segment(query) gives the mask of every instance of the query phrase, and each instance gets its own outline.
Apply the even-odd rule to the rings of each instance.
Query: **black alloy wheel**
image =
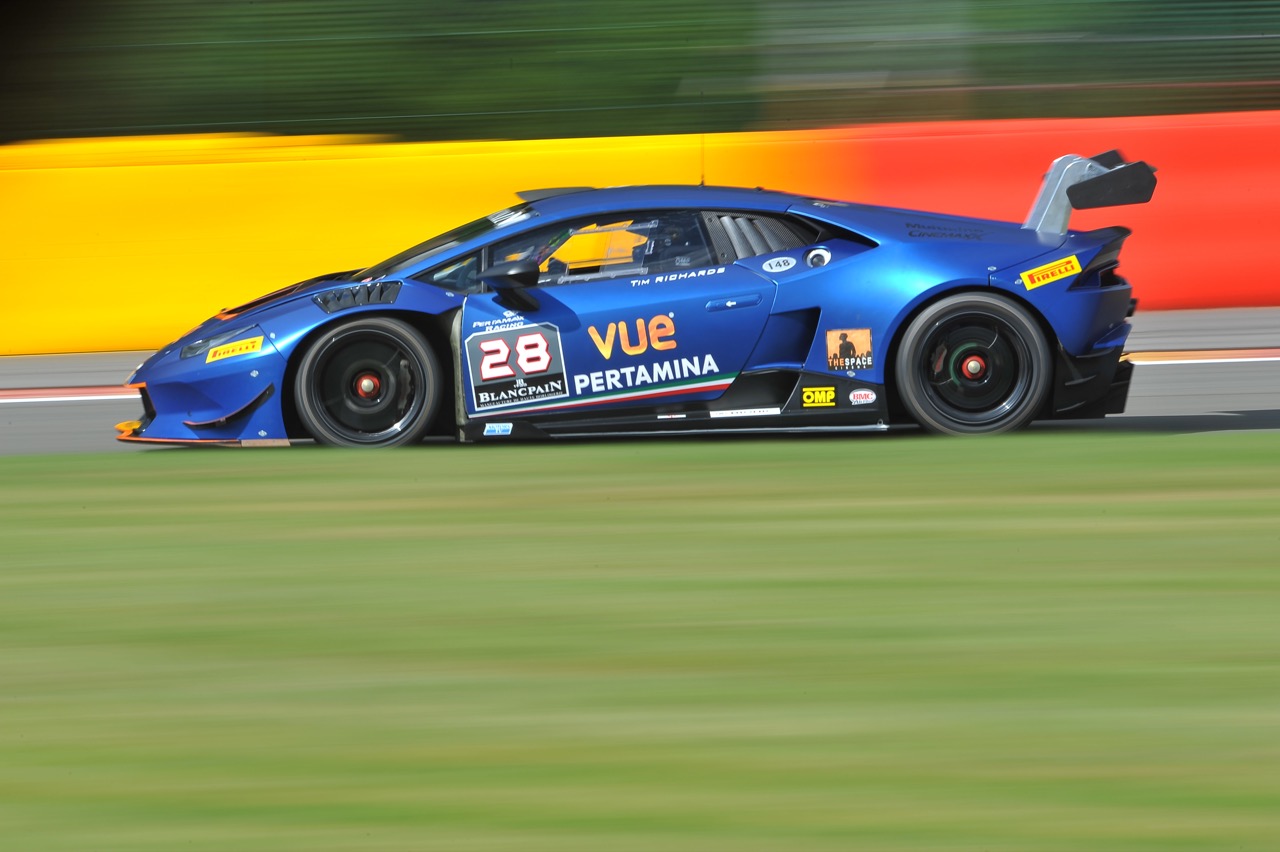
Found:
[[[900,398],[910,415],[927,431],[953,435],[1003,432],[1023,427],[1041,411],[1052,382],[1052,361],[1049,346],[1039,325],[1024,307],[1008,298],[984,293],[964,293],[946,297],[927,307],[909,325],[899,347],[895,373]]]
[[[399,320],[382,317],[353,319],[328,329],[307,348],[299,365],[294,389],[298,413],[307,431],[320,443],[342,446],[395,446],[418,443],[432,425],[440,404],[440,366],[432,348],[415,328]]]

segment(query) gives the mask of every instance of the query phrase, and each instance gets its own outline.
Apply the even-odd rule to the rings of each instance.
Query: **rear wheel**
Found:
[[[940,434],[972,434],[1002,432],[1025,426],[1040,411],[1051,385],[1052,367],[1051,352],[1041,328],[1025,309],[1009,299],[983,293],[965,293],[947,297],[927,307],[911,322],[900,344],[895,371],[898,392],[905,407],[923,428]]]
[[[440,403],[441,386],[439,361],[422,335],[409,324],[391,318],[375,317],[352,320],[329,329],[306,350],[300,363],[295,383],[295,395],[299,417],[309,433],[320,443],[344,446],[394,446],[419,442],[433,422]]]

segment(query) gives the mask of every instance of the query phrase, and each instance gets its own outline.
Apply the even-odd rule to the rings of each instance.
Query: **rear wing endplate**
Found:
[[[1039,193],[1023,226],[1039,233],[1061,235],[1066,233],[1072,210],[1146,203],[1151,199],[1156,185],[1155,169],[1142,161],[1127,163],[1118,151],[1113,150],[1093,157],[1066,155],[1055,159],[1041,186]]]

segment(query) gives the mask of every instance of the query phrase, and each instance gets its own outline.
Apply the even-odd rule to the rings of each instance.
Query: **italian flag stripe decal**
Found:
[[[626,402],[677,396],[697,392],[727,389],[736,378],[736,374],[728,374],[711,378],[702,378],[658,386],[580,398],[576,400],[514,408],[503,410],[524,413],[543,411],[578,409],[606,403]]]

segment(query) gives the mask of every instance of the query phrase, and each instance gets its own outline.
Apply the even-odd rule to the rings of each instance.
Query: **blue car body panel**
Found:
[[[1098,357],[1102,381],[1075,400],[1065,390],[1045,416],[1095,408],[1120,379],[1114,378],[1132,307],[1130,286],[1113,271],[1125,230],[1048,233],[1015,224],[815,199],[772,191],[696,186],[652,186],[549,193],[452,238],[425,245],[389,267],[395,274],[341,273],[305,281],[217,315],[150,357],[128,381],[143,392],[144,418],[120,427],[124,441],[272,443],[307,437],[296,416],[297,370],[303,354],[330,331],[358,317],[396,317],[423,331],[451,379],[437,432],[469,439],[608,431],[653,431],[680,421],[718,428],[763,424],[771,428],[883,428],[897,412],[891,405],[895,348],[905,327],[922,308],[951,293],[995,292],[1029,310],[1061,360],[1054,386],[1080,386],[1070,372]],[[638,264],[630,273],[528,286],[515,298],[508,288],[476,283],[475,272],[503,261],[495,249],[559,224],[622,216],[630,211],[686,211],[703,218],[703,237],[718,255],[659,271]],[[782,225],[777,245],[727,243],[734,216]],[[640,235],[634,252],[653,248]]]
[[[489,293],[468,297],[461,321],[468,334],[465,342],[464,376],[471,378],[472,392],[467,395],[467,414],[474,416],[507,410],[556,411],[601,406],[632,406],[654,400],[656,394],[688,401],[705,401],[718,397],[744,367],[773,306],[775,285],[767,278],[732,264],[708,268],[711,274],[698,278],[667,281],[665,276],[613,280],[548,289],[538,296],[542,304],[534,316],[502,319],[504,310]],[[563,351],[563,393],[527,403],[517,397],[497,398],[511,381],[535,381],[533,374],[488,381],[483,375],[479,349],[487,340],[506,339],[511,347],[534,328],[542,328]]]

